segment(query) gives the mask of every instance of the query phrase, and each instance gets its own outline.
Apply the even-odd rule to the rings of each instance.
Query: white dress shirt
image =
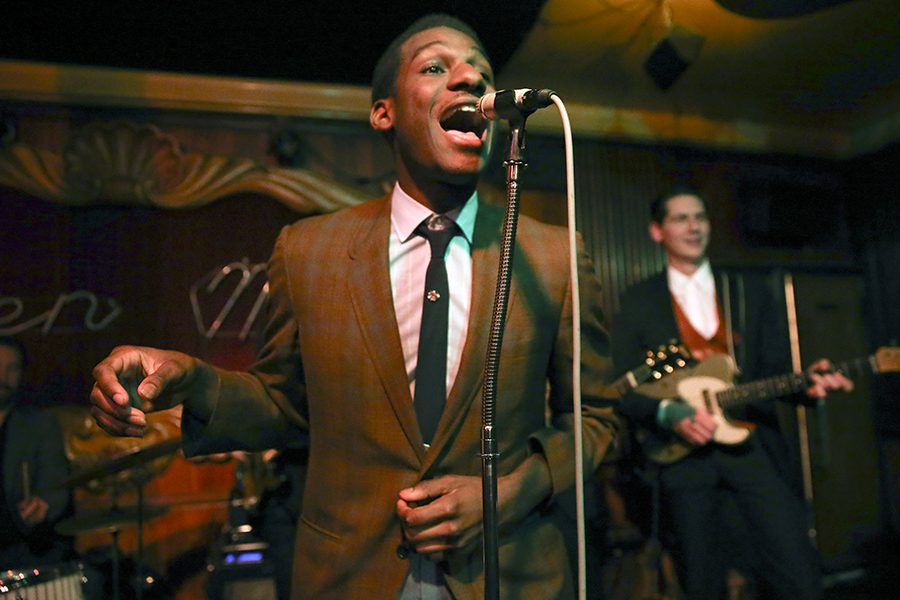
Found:
[[[715,280],[708,260],[705,260],[699,268],[691,275],[687,275],[670,266],[668,270],[668,282],[670,290],[690,323],[701,336],[708,340],[714,336],[719,326],[719,319],[716,298]]]
[[[431,253],[427,240],[414,232],[416,227],[433,213],[404,192],[399,185],[395,185],[391,199],[391,230],[389,244],[389,266],[394,306],[405,362],[411,396],[415,397],[415,376],[426,272]],[[460,226],[463,235],[457,235],[450,242],[445,259],[450,291],[446,389],[449,394],[459,369],[462,351],[466,339],[472,287],[471,245],[477,211],[477,192],[459,209],[445,213]]]

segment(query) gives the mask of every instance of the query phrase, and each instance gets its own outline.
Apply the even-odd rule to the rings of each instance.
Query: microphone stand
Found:
[[[482,438],[481,443],[483,506],[483,557],[485,576],[485,600],[499,600],[499,575],[497,507],[498,478],[496,464],[499,453],[497,449],[494,425],[494,411],[500,352],[502,344],[512,271],[515,239],[518,218],[519,198],[518,170],[526,164],[523,159],[525,144],[525,121],[528,116],[524,113],[521,117],[510,121],[510,144],[509,159],[503,162],[507,169],[507,206],[503,229],[499,269],[484,372],[484,385],[482,399]]]

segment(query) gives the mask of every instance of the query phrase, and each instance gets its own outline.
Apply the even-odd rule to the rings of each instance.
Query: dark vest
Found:
[[[701,360],[713,353],[720,353],[729,354],[725,321],[718,295],[716,295],[716,307],[718,314],[719,325],[715,334],[711,339],[704,338],[693,326],[673,295],[672,300],[673,311],[681,339],[693,356]]]

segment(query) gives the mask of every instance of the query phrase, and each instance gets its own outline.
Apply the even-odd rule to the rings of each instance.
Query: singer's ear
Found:
[[[394,110],[392,98],[385,98],[374,101],[370,110],[370,124],[373,129],[380,132],[385,133],[389,131],[393,128],[393,114]]]

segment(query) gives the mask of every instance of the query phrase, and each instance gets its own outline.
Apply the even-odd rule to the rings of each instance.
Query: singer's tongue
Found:
[[[443,129],[449,133],[460,135],[465,138],[475,140],[480,140],[487,126],[487,122],[477,111],[473,105],[464,105],[458,107],[441,119],[440,124]]]

